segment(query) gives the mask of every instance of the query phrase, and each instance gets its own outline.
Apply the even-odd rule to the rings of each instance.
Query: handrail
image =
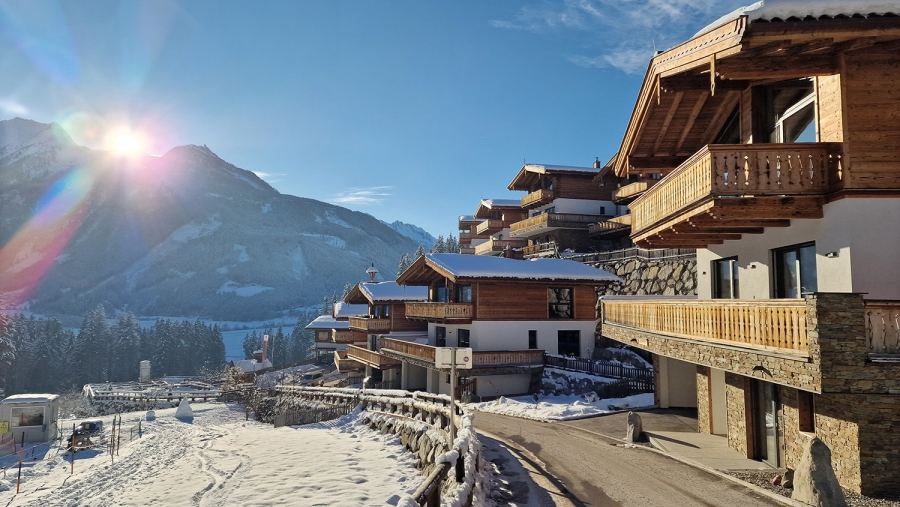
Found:
[[[571,214],[567,213],[545,213],[520,221],[516,222],[510,225],[510,232],[512,233],[533,227],[543,225],[550,227],[587,227],[589,224],[597,222],[606,217],[606,215]]]
[[[474,305],[470,303],[417,302],[415,303],[406,303],[406,317],[442,319],[472,319],[474,312]]]
[[[556,196],[555,190],[551,189],[539,189],[533,192],[532,192],[521,198],[520,203],[522,208],[554,200]]]
[[[486,351],[473,351],[473,366],[523,365],[543,365],[544,350],[529,350]]]
[[[614,191],[612,197],[614,201],[628,198],[640,193],[644,192],[661,180],[655,180],[651,179],[649,180],[641,180],[622,186]]]
[[[391,319],[389,318],[349,317],[349,327],[369,331],[387,331],[391,329]]]
[[[353,345],[348,345],[347,352],[348,357],[362,363],[366,363],[378,367],[395,366],[400,365],[400,361],[383,355],[378,352],[369,350],[364,348]]]
[[[485,242],[475,246],[475,255],[482,255],[490,252],[503,251],[508,247],[511,248],[519,248],[524,246],[524,240],[520,239],[507,239],[501,240],[493,239],[489,239]]]
[[[435,347],[427,345],[387,338],[381,338],[381,348],[389,350],[410,356],[425,360],[434,363],[435,359]]]

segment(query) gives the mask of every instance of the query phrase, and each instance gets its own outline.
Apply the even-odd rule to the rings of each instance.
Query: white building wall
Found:
[[[542,213],[549,208],[554,207],[556,213],[583,214],[592,215],[605,214],[612,215],[616,210],[615,204],[611,201],[583,199],[574,199],[558,198],[548,204],[529,211],[529,216],[534,216]]]
[[[465,325],[447,324],[446,346],[451,347],[458,346],[458,328],[470,329],[470,346],[476,351],[507,350],[528,350],[528,330],[537,330],[537,348],[549,354],[558,354],[558,330],[576,330],[580,331],[581,357],[590,357],[593,352],[596,321],[566,320],[554,321],[477,321]],[[439,324],[428,323],[428,345],[436,345],[435,327]]]
[[[896,282],[900,267],[900,198],[845,198],[824,205],[822,219],[794,219],[789,227],[769,227],[760,235],[745,234],[740,240],[729,241],[697,251],[698,295],[700,299],[712,298],[712,260],[737,256],[739,268],[739,294],[741,299],[768,299],[773,297],[772,249],[815,241],[818,292],[862,292],[867,299],[900,299],[900,285]],[[828,257],[831,252],[837,256]]]

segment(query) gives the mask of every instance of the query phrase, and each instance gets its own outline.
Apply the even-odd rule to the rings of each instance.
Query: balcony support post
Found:
[[[408,372],[409,363],[406,361],[401,361],[401,371],[400,386],[402,390],[408,390],[409,378],[409,370]]]

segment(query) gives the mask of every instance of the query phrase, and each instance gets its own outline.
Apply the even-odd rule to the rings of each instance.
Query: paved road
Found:
[[[561,486],[571,494],[573,505],[663,507],[697,506],[748,507],[782,505],[773,500],[733,482],[685,464],[661,454],[638,448],[628,448],[592,432],[590,420],[582,420],[575,423],[544,423],[499,415],[478,412],[475,417],[476,429],[495,435],[528,451],[539,459],[549,473],[559,479]]]

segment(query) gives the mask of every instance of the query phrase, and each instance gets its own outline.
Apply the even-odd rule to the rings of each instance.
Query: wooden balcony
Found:
[[[416,318],[428,320],[451,320],[455,319],[468,320],[472,320],[474,313],[474,305],[469,303],[416,302],[418,303],[406,303],[406,318]]]
[[[641,180],[618,188],[612,195],[612,200],[617,203],[624,203],[639,196],[661,180],[650,179],[652,180]]]
[[[473,364],[474,368],[485,367],[524,366],[534,366],[543,365],[544,350],[514,350],[512,351],[473,351]],[[384,338],[381,342],[382,351],[395,352],[433,365],[435,361],[435,353],[436,347],[428,345],[414,343]]]
[[[358,331],[353,331],[348,329],[336,330],[332,330],[332,334],[331,338],[334,343],[345,344],[351,344],[366,340],[366,334]]]
[[[555,241],[545,243],[529,245],[522,247],[522,252],[525,258],[530,258],[554,256],[558,253],[557,245]]]
[[[548,230],[559,229],[582,229],[587,230],[590,225],[609,218],[608,216],[600,215],[590,215],[555,213],[546,213],[514,223],[510,225],[510,235],[514,237],[528,237]]]
[[[373,332],[383,332],[391,330],[391,318],[377,318],[355,317],[349,317],[349,326],[352,330],[363,331],[368,333]]]
[[[347,350],[334,351],[334,362],[336,367],[339,372],[344,373],[350,371],[357,371],[362,370],[366,367],[364,364],[352,359],[349,359]]]
[[[347,351],[347,357],[365,365],[380,369],[388,369],[400,367],[400,361],[396,359],[385,356],[378,352],[369,350],[365,348],[353,345],[349,345]]]
[[[476,233],[479,235],[488,235],[496,233],[501,231],[505,228],[509,226],[509,223],[502,220],[496,219],[489,219],[485,220],[476,226]]]
[[[474,255],[475,253],[475,248],[471,247],[464,247],[461,246],[458,253],[463,254]]]
[[[865,301],[865,314],[867,342],[870,358],[875,361],[886,356],[893,356],[894,361],[900,359],[900,301]]]
[[[475,246],[475,255],[490,255],[497,256],[503,253],[507,248],[512,249],[522,248],[525,244],[525,240],[521,239],[502,240],[489,239],[485,242]]]
[[[459,234],[459,240],[458,240],[460,244],[469,244],[473,238],[473,234],[470,232],[462,232],[462,230]]]
[[[534,191],[521,198],[521,207],[524,209],[536,207],[548,204],[556,198],[556,194],[555,190],[549,189],[540,189],[535,191]]]
[[[842,176],[840,143],[794,143],[787,144],[708,145],[692,156],[630,205],[632,217],[632,237],[637,245],[644,248],[704,247],[740,237],[745,233],[762,233],[765,227],[776,226],[787,227],[790,219],[822,217],[823,196],[839,188]]]
[[[631,215],[624,215],[619,217],[615,217],[608,220],[591,224],[588,229],[588,234],[594,237],[612,238],[626,236],[631,230]]]
[[[602,299],[603,325],[623,326],[648,332],[695,340],[789,353],[806,354],[808,350],[807,323],[806,319],[807,305],[803,300],[713,300],[632,298]]]

